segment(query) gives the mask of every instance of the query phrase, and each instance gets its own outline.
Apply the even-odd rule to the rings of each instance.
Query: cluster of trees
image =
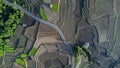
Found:
[[[6,52],[4,51],[13,52],[13,48],[8,45],[10,44],[8,44],[11,38],[12,37],[13,37],[15,30],[21,19],[23,15],[23,11],[22,13],[21,11],[11,7],[3,3],[3,1],[0,1],[0,52],[1,52],[0,56],[3,56],[5,54],[2,54]]]
[[[75,46],[73,50],[74,52],[74,56],[77,57],[81,55],[84,55],[85,57],[85,53],[80,46]]]
[[[78,56],[83,55],[85,57],[87,57],[89,62],[92,62],[100,66],[101,66],[100,63],[97,62],[94,58],[90,51],[84,47],[82,46],[84,45],[79,45],[77,44],[73,49],[74,54],[75,58],[75,62],[78,58]]]
[[[15,4],[18,4],[23,7],[27,9],[28,9],[28,3],[27,5],[25,0],[13,0],[11,1]]]

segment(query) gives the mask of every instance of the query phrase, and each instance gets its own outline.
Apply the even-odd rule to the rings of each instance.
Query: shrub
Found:
[[[38,49],[36,48],[32,48],[32,49],[29,54],[29,56],[34,56]]]
[[[43,7],[40,7],[40,15],[43,20],[48,20],[45,14]]]
[[[17,58],[15,61],[16,63],[21,65],[25,67],[26,65],[25,61],[23,60],[25,59]]]
[[[51,9],[56,12],[58,11],[58,4],[52,4],[52,8]]]

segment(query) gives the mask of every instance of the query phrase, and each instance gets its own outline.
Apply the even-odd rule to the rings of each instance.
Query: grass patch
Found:
[[[9,49],[7,50],[6,51],[6,52],[10,52],[11,53],[15,51],[13,49]]]
[[[43,7],[40,7],[40,15],[43,20],[48,20],[45,14]]]
[[[0,50],[0,57],[4,57],[4,51],[2,50]]]
[[[26,67],[26,62],[25,64],[26,59],[28,56],[28,55],[24,53],[20,55],[20,57],[15,60],[16,63],[25,67]]]
[[[6,46],[0,46],[0,57],[4,57],[5,52],[10,52],[11,53],[15,51],[14,48],[8,45],[4,45]]]
[[[58,4],[54,4],[56,3],[52,4],[52,5],[51,9],[56,12],[58,11]]]
[[[16,63],[21,65],[25,67],[26,67],[26,65],[25,60],[21,58],[17,58],[15,61]]]
[[[8,52],[14,52],[15,51],[14,48],[8,45],[7,44],[4,48],[5,51]]]
[[[21,58],[25,59],[26,58],[29,56],[26,54],[21,54]]]
[[[38,49],[36,48],[32,48],[32,49],[29,54],[29,56],[34,56]]]

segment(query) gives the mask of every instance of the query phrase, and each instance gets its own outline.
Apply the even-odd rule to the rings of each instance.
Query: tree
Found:
[[[8,44],[11,38],[12,37],[13,37],[15,30],[20,21],[21,17],[22,19],[23,13],[21,12],[17,9],[16,9],[4,4],[2,0],[0,0],[0,17],[1,15],[0,20],[0,56],[4,56],[4,53],[7,52],[14,52],[14,48],[9,45]]]

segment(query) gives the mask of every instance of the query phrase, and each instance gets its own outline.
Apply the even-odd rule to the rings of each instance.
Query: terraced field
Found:
[[[26,65],[26,63],[27,61],[29,66],[31,64],[35,65],[35,61],[34,59],[30,61],[29,60],[24,62],[23,60],[19,61],[16,61],[16,62],[20,63],[20,65],[15,63],[15,62],[15,60],[20,58],[21,60],[20,55],[24,53],[27,55],[28,55],[30,51],[31,51],[33,46],[36,39],[38,27],[39,26],[38,22],[37,22],[32,18],[25,14],[24,13],[23,19],[22,19],[20,24],[18,25],[16,30],[15,33],[15,34],[11,40],[9,44],[15,48],[15,52],[13,53],[6,53],[5,56],[5,60],[2,61],[4,61],[4,65],[0,66],[1,67],[5,66],[3,67],[6,68],[18,68],[16,67],[24,68],[23,66],[19,66],[22,64],[19,62],[23,62],[25,63],[21,65],[27,66]],[[28,10],[36,15],[40,15],[37,13],[39,12],[39,8],[37,7],[36,6],[41,6],[36,4],[35,5],[34,7],[33,5],[30,5],[30,3],[26,1],[26,2],[24,1],[20,1],[24,4],[26,5],[22,5],[25,7],[26,6],[28,7],[25,9],[30,9]],[[35,2],[38,3],[40,2]],[[28,56],[27,57],[28,59]],[[25,59],[26,61],[26,58]]]
[[[67,1],[60,0],[60,5],[59,9],[63,9],[61,10],[59,10],[59,22],[57,23],[60,28],[61,26],[61,28],[67,39],[70,42],[74,40],[78,41],[89,42],[91,44],[90,48],[89,48],[94,56],[99,63],[100,61],[101,66],[103,66],[103,68],[107,68],[111,67],[111,68],[116,65],[119,66],[119,61],[118,63],[120,57],[119,48],[120,50],[119,42],[120,36],[119,38],[120,30],[119,32],[120,26],[120,19],[119,12],[120,6],[119,8],[120,1],[118,0],[90,0],[80,1],[80,3],[81,4],[72,2],[72,0],[65,0]],[[74,9],[74,5],[77,5],[76,10],[80,11],[81,10],[83,11],[79,12],[71,9]],[[75,19],[74,16],[75,14],[76,14],[76,16],[78,12],[78,16]],[[77,10],[78,5],[81,9]],[[68,4],[72,4],[72,6],[70,5]],[[74,11],[74,15],[72,12]],[[61,7],[64,6],[66,7]],[[79,26],[76,26],[77,25]],[[78,31],[75,31],[76,30]],[[93,66],[94,68],[94,65]]]
[[[67,42],[66,41],[73,45],[79,42],[86,42],[90,43],[89,49],[97,62],[99,62],[100,66],[97,65],[93,63],[90,63],[89,67],[94,68],[101,68],[99,67],[108,68],[114,68],[112,67],[119,68],[120,66],[119,62],[120,60],[120,52],[119,54],[120,46],[120,6],[120,1],[118,0],[78,0],[80,1],[74,0],[59,0],[58,3],[58,10],[52,11],[53,10],[50,6],[53,0],[43,0],[43,2],[39,0],[22,0],[21,3],[18,3],[20,1],[18,0],[16,2],[24,8],[28,10],[31,13],[38,17],[42,18],[41,15],[42,14],[39,14],[40,7],[44,8],[43,12],[45,17],[45,14],[48,21],[44,21],[48,24],[48,22],[51,27],[49,27],[40,23],[41,22],[36,22],[36,21],[28,16],[25,15],[22,22],[22,26],[21,23],[16,30],[17,30],[15,36],[12,40],[15,42],[11,44],[17,44],[18,49],[16,51],[15,56],[19,56],[19,53],[29,53],[29,51],[33,45],[36,39],[36,35],[38,39],[39,38],[42,38],[41,37],[46,39],[46,37],[48,42],[49,40],[49,39],[53,38],[52,40],[54,40],[56,42],[54,38],[56,37],[57,33],[54,29],[51,29],[52,25],[57,30],[59,28],[61,28],[57,31],[61,31],[59,33],[63,42]],[[8,57],[5,58],[7,58],[6,62],[14,61],[13,54],[11,58],[11,59],[8,60]],[[32,60],[34,63],[33,63],[35,66],[35,62],[33,59],[27,64],[32,64]],[[51,35],[54,35],[55,37],[51,37]],[[20,41],[16,43],[17,40],[19,40]],[[41,40],[45,42],[46,42],[46,40]],[[49,21],[53,23],[50,24]],[[31,47],[29,46],[27,45],[31,45]],[[26,20],[24,19],[25,17],[26,19]],[[37,32],[38,29],[38,34]],[[25,44],[20,44],[23,43]],[[38,28],[39,26],[39,30]],[[63,31],[63,35],[62,33]],[[64,37],[65,35],[65,39]]]
[[[22,57],[19,56],[20,54],[25,52],[24,48],[28,49],[29,50],[28,52],[25,53],[29,54],[29,52],[31,49],[34,43],[35,40],[37,35],[36,34],[36,33],[38,29],[37,27],[39,26],[38,22],[34,21],[33,22],[32,26],[31,24],[30,26],[27,22],[26,24],[24,20],[23,23],[22,22],[19,26],[21,27],[19,28],[18,29],[17,31],[16,29],[16,34],[15,35],[21,36],[17,39],[19,39],[18,44],[14,46],[17,46],[16,49],[17,52],[15,52],[15,58],[17,55],[18,59]],[[49,21],[45,21],[41,19],[37,18],[37,16],[36,11],[38,10],[33,9],[33,12],[32,10],[31,12],[32,8],[30,11],[29,9],[24,7],[24,5],[20,4],[18,4],[22,6],[22,9],[20,6],[20,10],[25,11],[25,13],[29,15],[40,22],[44,23],[48,25],[57,30],[60,35],[62,40],[63,40],[64,44],[67,44],[66,46],[69,45],[67,41],[66,43],[66,40],[64,36],[60,30],[57,26],[53,24],[48,22]],[[29,43],[31,46],[31,47],[25,46],[28,44],[29,46]],[[27,43],[28,40],[31,40],[31,42]],[[14,5],[10,3],[9,3],[7,4]],[[20,31],[18,31],[20,29],[22,30]],[[30,56],[26,57],[28,58]],[[32,60],[34,60],[33,57]],[[62,59],[61,57],[60,61]],[[16,61],[17,63],[19,62],[17,61]],[[26,60],[25,63],[27,63]],[[68,63],[64,64],[67,65],[67,64]],[[22,66],[24,65],[22,64],[21,64]],[[33,44],[31,44],[32,43],[33,41]],[[34,6],[33,8],[35,8]],[[62,45],[64,46],[66,45]],[[21,48],[21,52],[20,50]],[[17,66],[16,64],[15,66]],[[69,64],[68,66],[70,66]],[[26,9],[23,9],[24,8]],[[74,60],[73,61],[74,63]],[[27,65],[26,66],[27,68]]]
[[[120,41],[119,38],[119,30],[120,24],[119,26],[120,22],[119,23],[120,18],[119,13],[118,14],[120,8],[118,7],[120,2],[119,0],[96,0],[96,1],[90,4],[94,4],[92,5],[88,8],[90,12],[91,16],[87,19],[90,24],[90,25],[94,25],[96,27],[98,34],[98,41],[92,41],[96,44],[94,44],[97,49],[98,53],[96,54],[95,55],[93,51],[93,54],[100,63],[104,68],[112,68],[116,65],[114,64],[119,65],[119,63],[116,64],[117,61],[119,61],[119,55],[120,57],[119,48],[120,47],[119,44],[120,44],[119,41]]]

